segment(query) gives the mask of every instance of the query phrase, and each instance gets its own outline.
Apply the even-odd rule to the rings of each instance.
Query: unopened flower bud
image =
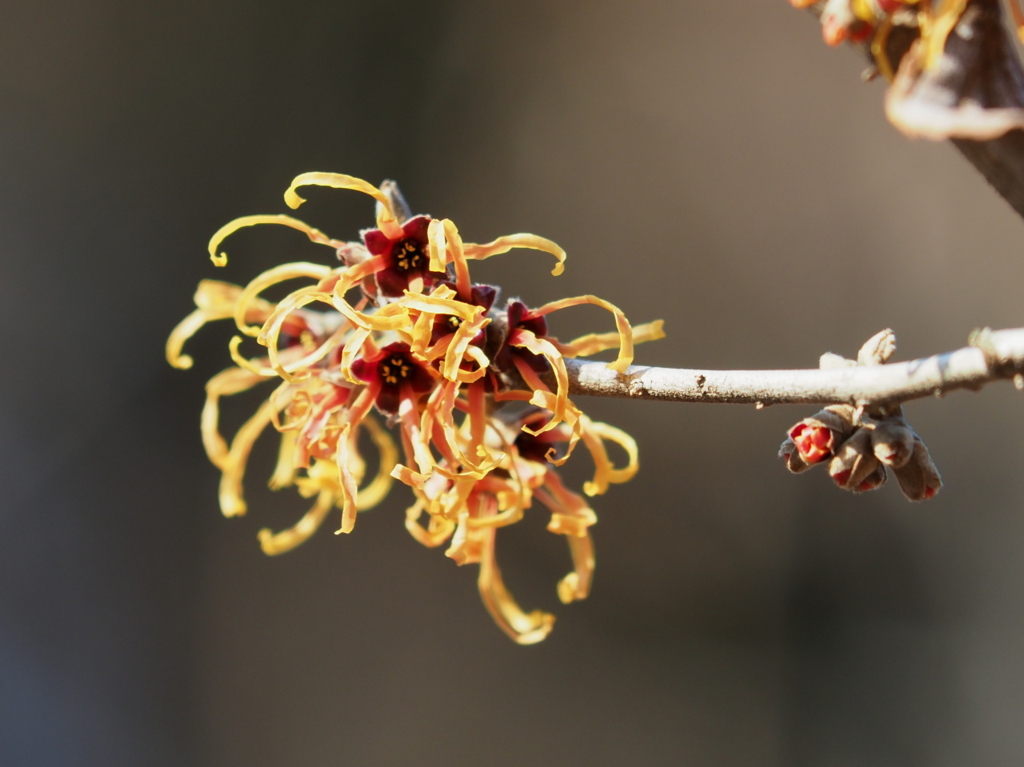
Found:
[[[832,453],[835,447],[845,441],[854,432],[853,420],[855,412],[853,407],[846,405],[837,405],[829,407],[798,423],[789,430],[788,435],[793,442],[800,457],[806,464],[816,464],[828,458]]]
[[[877,472],[880,464],[871,449],[871,434],[869,429],[861,428],[837,448],[828,468],[830,475],[840,488],[857,492],[861,491],[861,486],[869,477]],[[878,481],[862,489],[872,489],[882,483]]]
[[[942,486],[941,478],[927,448],[919,438],[915,438],[911,456],[904,466],[893,470],[904,494],[910,501],[921,501],[932,497]]]
[[[890,329],[885,329],[876,334],[866,341],[859,351],[857,357],[857,365],[868,366],[885,364],[891,357],[896,349],[896,340],[895,333]]]
[[[879,421],[871,433],[871,441],[874,454],[882,463],[895,469],[903,467],[910,459],[914,450],[915,435],[903,418],[893,417]]]
[[[807,463],[802,459],[793,439],[787,437],[780,446],[779,453],[779,457],[783,459],[788,470],[793,474],[801,473],[811,468],[812,464]]]
[[[885,467],[882,463],[878,463],[874,471],[864,478],[856,488],[853,488],[853,492],[858,493],[873,490],[878,488],[886,482],[888,475]]]

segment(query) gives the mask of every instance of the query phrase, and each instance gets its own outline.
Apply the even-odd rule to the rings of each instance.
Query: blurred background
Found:
[[[595,500],[598,567],[590,600],[562,607],[553,588],[570,560],[540,513],[498,536],[503,572],[522,605],[556,612],[555,632],[540,646],[516,647],[492,623],[476,596],[476,573],[416,544],[402,529],[407,496],[399,487],[345,538],[325,530],[297,551],[271,560],[258,550],[256,531],[291,525],[307,502],[258,487],[273,457],[254,459],[249,517],[225,521],[217,508],[218,473],[205,459],[197,430],[205,380],[227,364],[228,327],[208,327],[190,345],[196,368],[176,372],[163,361],[164,342],[203,277],[243,283],[274,263],[330,257],[295,232],[263,227],[233,236],[226,270],[210,265],[205,243],[218,226],[241,214],[286,212],[281,195],[294,175],[312,169],[399,180],[414,210],[452,218],[471,242],[526,230],[557,240],[570,254],[565,275],[552,279],[549,258],[527,252],[490,261],[474,273],[533,303],[590,292],[617,303],[635,323],[663,317],[669,338],[639,349],[639,364],[712,368],[813,367],[824,350],[850,355],[878,329],[896,329],[900,360],[960,347],[975,326],[1023,326],[1024,225],[951,146],[908,141],[884,121],[881,84],[860,82],[864,62],[854,51],[827,49],[814,19],[784,3],[718,2],[299,0],[289,2],[0,2],[0,309],[4,373],[0,380],[0,763],[7,765],[842,765],[1012,765],[1024,762],[1024,402],[1009,384],[909,405],[908,417],[929,444],[948,486],[932,502],[908,504],[893,483],[859,498],[835,490],[822,470],[793,478],[775,457],[786,428],[812,410],[581,400],[590,414],[632,431],[642,447],[639,478]],[[337,238],[349,240],[372,221],[368,197],[314,189],[300,216]],[[611,328],[606,315],[579,308],[552,320],[558,337]],[[589,468],[582,457],[568,475],[578,484]],[[255,406],[238,402],[235,425]]]

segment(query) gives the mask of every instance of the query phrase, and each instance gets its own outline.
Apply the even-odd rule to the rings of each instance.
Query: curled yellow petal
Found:
[[[294,435],[289,433],[285,433],[281,435],[278,453],[278,459],[268,485],[273,491],[293,485],[297,473],[295,464],[296,448],[296,443]],[[280,430],[279,422],[275,420],[273,425]],[[279,410],[280,406],[274,409]]]
[[[594,422],[585,416],[581,416],[582,430],[582,438],[595,457],[595,465],[599,464],[595,451],[601,455],[601,464],[600,477],[596,471],[594,480],[584,484],[584,492],[591,496],[605,493],[609,484],[620,484],[631,480],[639,470],[638,449],[635,439],[623,430],[602,422]],[[627,454],[627,463],[625,467],[615,468],[608,459],[603,444],[604,440],[612,441],[620,446]]]
[[[597,522],[597,516],[582,497],[566,488],[556,473],[548,471],[544,478],[544,486],[536,491],[537,498],[551,510],[552,516],[547,528],[551,532],[569,537],[582,537],[588,534],[588,529]]]
[[[332,270],[327,266],[305,262],[284,264],[267,270],[248,283],[241,293],[234,307],[234,317],[236,325],[241,332],[249,336],[255,337],[259,335],[261,327],[247,324],[246,319],[247,313],[261,292],[274,285],[287,280],[306,277],[321,280],[328,276]]]
[[[195,309],[180,322],[172,331],[166,343],[165,351],[166,359],[171,366],[182,370],[189,369],[193,366],[194,361],[192,357],[182,353],[184,343],[196,333],[210,318],[209,314],[201,309]]]
[[[458,520],[450,540],[450,544],[445,552],[445,556],[451,559],[458,565],[476,564],[480,562],[483,549],[481,534],[477,531],[471,535],[466,523],[469,516],[468,510],[463,509],[458,516]]]
[[[495,529],[485,529],[480,531],[484,544],[484,551],[481,558],[478,580],[478,587],[483,603],[497,625],[515,642],[522,645],[534,644],[543,640],[550,632],[553,627],[555,617],[549,613],[538,610],[527,613],[520,608],[505,586],[494,555],[494,545]]]
[[[346,534],[351,532],[354,527],[358,508],[356,504],[357,490],[357,482],[350,469],[352,446],[349,439],[351,428],[351,423],[345,423],[341,428],[337,441],[336,462],[338,468],[342,501],[342,520],[340,529],[335,534]]]
[[[392,478],[391,474],[398,461],[398,451],[389,433],[373,418],[367,417],[360,422],[360,426],[366,428],[378,452],[378,473],[371,482],[359,490],[355,500],[357,508],[361,510],[366,510],[379,504],[388,493],[392,484]]]
[[[573,570],[561,579],[557,586],[557,591],[560,601],[566,604],[584,599],[588,596],[595,565],[592,537],[588,534],[581,536],[570,536],[566,537],[573,563]]]
[[[619,346],[621,338],[617,330],[613,332],[588,334],[575,339],[563,345],[563,352],[568,356],[586,357]],[[632,326],[633,345],[661,339],[665,337],[663,329],[664,320],[657,320],[653,322]]]
[[[490,319],[481,313],[478,317],[460,324],[446,352],[445,359],[442,369],[442,374],[450,380],[457,380],[461,371],[461,365],[471,349],[479,351],[478,347],[471,346],[473,340],[480,331],[490,323]],[[475,359],[486,358],[481,351],[479,355],[474,355]],[[482,371],[478,371],[477,379],[482,375]]]
[[[396,331],[406,329],[412,324],[410,318],[407,303],[400,301],[388,304],[372,312],[361,312],[354,308],[342,297],[335,294],[331,295],[330,304],[354,326],[379,332]]]
[[[422,491],[428,477],[402,464],[396,464],[391,471],[391,477],[398,480],[411,488],[415,491]]]
[[[336,500],[334,493],[328,490],[324,490],[319,493],[316,501],[313,506],[296,524],[291,527],[276,533],[266,528],[259,530],[258,537],[261,548],[264,553],[272,556],[281,554],[293,549],[310,538],[319,528]]]
[[[455,223],[448,219],[444,219],[443,224],[447,247],[446,261],[454,264],[457,285],[459,294],[463,296],[469,296],[472,288],[463,242]]]
[[[292,375],[301,369],[297,363],[289,369],[281,360],[281,353],[278,346],[280,333],[289,316],[295,311],[309,304],[317,302],[332,305],[331,295],[320,291],[317,285],[296,290],[280,302],[274,311],[264,324],[258,337],[259,342],[267,346],[270,366],[282,379],[291,382],[302,376]],[[313,354],[319,359],[331,350],[321,348]]]
[[[532,353],[546,358],[551,366],[556,379],[556,399],[552,409],[552,418],[545,426],[533,433],[538,434],[548,431],[566,419],[566,413],[568,405],[568,374],[563,356],[549,340],[535,337],[532,333],[523,332],[521,341],[515,345],[526,349]],[[545,391],[546,387],[538,380],[536,374],[528,365],[516,358],[514,364],[527,383],[536,391]]]
[[[306,172],[295,177],[284,194],[285,203],[292,209],[296,209],[307,200],[296,193],[298,187],[312,185],[359,191],[371,196],[379,203],[377,225],[391,240],[401,236],[401,228],[397,222],[397,217],[388,196],[379,188],[362,179],[344,174],[321,172]]]
[[[182,353],[184,343],[196,333],[207,322],[231,317],[242,292],[242,287],[233,284],[216,280],[201,280],[193,299],[197,308],[182,320],[172,331],[166,343],[166,357],[170,365],[179,369],[190,369],[194,363],[192,357]],[[266,311],[270,308],[266,303],[258,304],[255,308]]]
[[[587,304],[598,306],[612,313],[615,321],[619,338],[619,353],[617,358],[614,362],[607,364],[609,368],[619,373],[625,373],[634,358],[633,342],[633,331],[623,312],[615,305],[591,294],[576,297],[557,300],[544,305],[530,313],[534,315],[544,315],[565,308]]]
[[[480,260],[504,253],[514,248],[522,248],[538,250],[549,253],[555,257],[557,262],[551,273],[554,277],[560,275],[564,270],[564,263],[567,257],[565,251],[554,242],[536,235],[525,233],[518,233],[497,238],[493,241],[485,244],[465,243],[463,248],[466,259]]]
[[[275,375],[274,369],[262,366],[257,362],[247,358],[238,350],[244,339],[240,336],[233,336],[229,342],[229,355],[234,363],[240,368],[244,369],[255,375],[267,378],[271,377]]]
[[[356,327],[346,342],[342,354],[339,366],[341,373],[349,382],[360,385],[365,384],[352,373],[351,368],[356,359],[362,354],[363,348],[369,340],[371,334],[369,329]]]
[[[262,404],[254,416],[249,419],[239,430],[232,442],[230,449],[223,463],[219,494],[220,504],[223,515],[228,517],[245,515],[247,508],[244,498],[242,483],[247,462],[255,441],[271,422],[273,406],[269,400]]]
[[[248,370],[233,367],[225,370],[211,378],[206,386],[206,398],[201,417],[201,433],[203,445],[210,460],[217,468],[223,469],[228,453],[228,445],[219,432],[219,401],[221,397],[244,392],[267,379]]]
[[[428,515],[428,525],[425,529],[419,522],[425,506],[425,501],[421,499],[407,510],[405,524],[406,528],[412,537],[424,546],[432,548],[441,545],[451,537],[456,527],[454,522],[438,515]]]
[[[427,237],[428,241],[429,261],[429,269],[434,272],[444,273],[447,262],[447,243],[443,221],[439,219],[432,219],[429,224]]]
[[[212,262],[217,266],[221,267],[227,265],[227,254],[222,252],[218,254],[217,250],[224,239],[240,229],[251,226],[263,224],[272,224],[283,225],[303,232],[315,243],[336,246],[341,244],[332,240],[320,231],[299,220],[284,214],[251,215],[238,218],[222,226],[211,238],[208,245],[208,251]]]

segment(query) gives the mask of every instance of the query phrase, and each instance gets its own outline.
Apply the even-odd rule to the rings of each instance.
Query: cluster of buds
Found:
[[[914,502],[931,498],[942,485],[941,478],[925,444],[907,423],[899,406],[870,409],[846,404],[837,404],[826,408],[791,427],[778,453],[792,473],[801,473],[816,465],[826,465],[830,476],[840,488],[858,493],[876,489],[886,482],[889,469],[894,474],[905,496]],[[862,348],[855,362],[830,353],[823,356],[821,362],[823,368],[884,364],[895,350],[895,337],[891,330],[885,330],[870,339]]]
[[[208,458],[221,470],[220,506],[227,517],[246,513],[242,479],[256,439],[271,427],[279,434],[278,461],[269,482],[271,489],[293,487],[315,503],[297,523],[281,531],[260,530],[261,549],[272,555],[291,550],[314,534],[333,507],[341,510],[340,534],[353,530],[357,513],[381,502],[395,479],[409,487],[415,499],[406,514],[406,527],[415,539],[428,547],[448,543],[446,554],[459,564],[479,564],[478,586],[484,603],[498,625],[519,644],[541,641],[551,629],[554,616],[538,610],[523,612],[505,586],[495,558],[495,530],[517,522],[536,501],[550,512],[549,530],[567,539],[574,569],[558,584],[558,596],[566,603],[587,597],[595,561],[589,528],[597,519],[585,498],[564,486],[556,471],[582,441],[596,469],[582,490],[591,497],[633,477],[638,468],[636,443],[623,430],[590,420],[569,397],[565,359],[618,349],[610,368],[623,372],[632,362],[634,344],[663,337],[660,321],[632,327],[618,307],[591,295],[561,299],[533,309],[515,298],[498,308],[498,288],[471,281],[468,262],[522,248],[544,251],[557,258],[553,274],[561,273],[566,254],[554,242],[531,234],[513,234],[485,244],[464,243],[451,220],[412,215],[392,181],[378,186],[343,174],[309,173],[295,177],[284,198],[292,209],[304,202],[295,190],[307,184],[359,191],[376,199],[376,226],[361,232],[361,242],[340,242],[288,215],[245,216],[220,228],[208,246],[214,265],[227,264],[219,244],[237,229],[259,224],[285,225],[334,250],[341,264],[287,263],[262,273],[244,287],[214,280],[201,281],[195,299],[197,308],[176,327],[167,342],[170,364],[187,369],[193,361],[181,352],[185,341],[210,320],[233,319],[240,333],[229,344],[234,365],[210,379],[200,426]],[[548,332],[547,316],[563,308],[590,304],[612,313],[617,330],[562,342]],[[271,380],[277,386],[229,443],[220,433],[220,400]],[[307,282],[276,303],[263,298],[266,289],[295,278]],[[251,358],[242,353],[243,336],[253,337],[265,350]],[[628,459],[617,467],[608,455],[607,443],[618,445]],[[376,460],[369,463],[363,453],[372,445]],[[397,427],[399,448],[387,427]]]
[[[909,136],[941,140],[953,137],[987,141],[1024,126],[1024,69],[1009,33],[1001,0],[843,0],[789,0],[797,8],[815,7],[819,11],[824,41],[833,46],[846,42],[868,46],[874,66],[870,76],[879,73],[892,83],[886,96],[886,113],[892,123]],[[1024,38],[1024,17],[1017,0],[1008,0],[1018,37]]]

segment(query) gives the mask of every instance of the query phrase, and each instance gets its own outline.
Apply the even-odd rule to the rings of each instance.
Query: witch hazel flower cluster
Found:
[[[831,477],[839,488],[857,493],[876,489],[884,485],[891,470],[905,496],[911,501],[921,501],[932,497],[942,486],[941,478],[925,444],[906,421],[899,406],[866,408],[845,404],[836,404],[802,420],[789,429],[786,440],[781,445],[779,455],[792,473],[801,473],[817,465],[825,465]],[[855,361],[830,353],[822,356],[820,365],[822,369],[885,364],[895,351],[895,336],[891,330],[884,330],[872,337],[861,349]]]
[[[376,200],[376,223],[353,242],[339,241],[288,215],[244,216],[224,226],[212,238],[208,250],[215,266],[227,265],[220,243],[236,230],[271,223],[293,228],[337,254],[336,264],[286,263],[260,274],[245,286],[204,279],[195,294],[196,309],[175,328],[167,342],[167,360],[178,369],[192,367],[182,345],[201,327],[212,320],[233,320],[239,332],[228,345],[233,365],[210,379],[201,419],[202,439],[209,459],[221,471],[220,506],[226,517],[243,515],[247,511],[243,483],[251,450],[264,432],[277,434],[278,458],[268,484],[274,489],[293,487],[313,504],[296,523],[280,531],[261,530],[258,542],[270,556],[292,550],[315,533],[334,509],[340,510],[340,534],[353,531],[358,513],[381,502],[395,481],[407,486],[414,500],[405,513],[405,527],[418,542],[431,548],[447,544],[446,555],[459,564],[479,565],[478,586],[484,604],[498,626],[519,644],[539,642],[551,631],[555,616],[539,610],[524,611],[506,588],[495,555],[496,533],[539,505],[550,513],[548,530],[566,539],[573,567],[556,589],[565,604],[588,596],[595,564],[590,528],[597,518],[586,499],[632,478],[639,468],[636,442],[623,430],[589,419],[569,397],[565,359],[618,350],[609,367],[622,373],[632,363],[634,344],[663,337],[660,321],[632,327],[618,307],[590,294],[562,299],[534,308],[515,298],[499,305],[499,288],[471,281],[469,263],[518,249],[542,250],[557,259],[552,274],[561,274],[566,255],[556,243],[532,234],[509,234],[485,244],[464,243],[453,221],[411,214],[393,181],[376,186],[353,176],[310,172],[294,178],[284,197],[293,210],[304,202],[296,190],[309,184],[359,192]],[[612,315],[616,330],[562,342],[548,331],[548,317],[559,310],[582,305],[598,306]],[[265,400],[229,441],[220,431],[220,400],[266,383],[275,385]],[[595,472],[578,493],[565,486],[557,471],[581,443],[592,459]],[[269,288],[295,279],[304,283],[277,302],[263,298]],[[626,464],[616,466],[608,452],[609,443],[621,449]],[[249,357],[241,348],[247,336],[263,348]]]

